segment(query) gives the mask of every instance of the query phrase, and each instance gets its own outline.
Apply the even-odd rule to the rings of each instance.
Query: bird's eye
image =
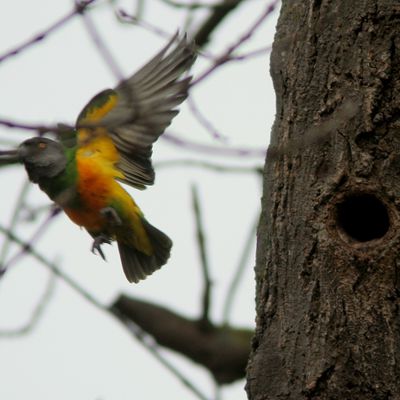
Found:
[[[47,146],[47,144],[43,142],[41,142],[38,144],[38,148],[41,149],[45,149]]]

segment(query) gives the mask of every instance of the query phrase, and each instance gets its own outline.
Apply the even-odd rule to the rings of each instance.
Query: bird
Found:
[[[101,246],[116,241],[118,246],[122,267],[128,281],[137,283],[165,265],[170,256],[172,241],[167,235],[149,223],[139,207],[120,182],[141,190],[154,183],[155,175],[151,160],[153,144],[170,124],[179,111],[177,107],[187,98],[191,77],[187,73],[196,59],[195,44],[177,32],[160,51],[132,76],[120,82],[115,89],[106,89],[94,96],[81,111],[74,127],[59,125],[56,141],[41,135],[25,140],[15,149],[0,152],[0,158],[24,164],[30,181],[38,185],[49,197],[76,224],[84,228],[93,237],[92,250],[105,259]]]

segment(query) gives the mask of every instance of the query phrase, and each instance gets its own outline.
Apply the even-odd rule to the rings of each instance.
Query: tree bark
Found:
[[[248,371],[247,392],[250,400],[273,399],[374,399],[400,399],[400,300],[400,181],[397,174],[400,169],[400,6],[399,0],[305,0],[301,1],[283,0],[271,61],[271,70],[277,97],[277,112],[266,162],[261,216],[258,237],[256,270],[257,288],[257,326]]]

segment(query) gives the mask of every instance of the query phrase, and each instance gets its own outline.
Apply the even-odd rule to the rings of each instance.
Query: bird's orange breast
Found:
[[[143,214],[132,198],[114,178],[123,178],[123,174],[115,168],[114,163],[102,157],[102,152],[83,148],[78,150],[76,159],[78,180],[77,185],[77,190],[79,197],[79,206],[74,208],[63,208],[71,220],[77,224],[82,226],[92,234],[104,233],[116,239],[133,246],[146,254],[152,254],[153,249],[142,223]],[[110,206],[117,212],[122,224],[114,227],[100,210]]]
[[[103,231],[105,223],[104,217],[100,211],[109,205],[117,194],[119,185],[115,180],[114,168],[108,163],[94,152],[87,150],[82,151],[78,149],[77,162],[77,168],[78,176],[77,189],[80,201],[80,207],[74,208],[66,208],[64,212],[77,224],[84,227],[89,231],[94,232]]]

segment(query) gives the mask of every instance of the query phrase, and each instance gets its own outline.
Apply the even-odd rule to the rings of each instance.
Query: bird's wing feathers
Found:
[[[193,44],[189,43],[185,37],[181,38],[176,45],[172,47],[177,38],[177,33],[164,48],[152,59],[131,77],[121,82],[114,90],[108,89],[95,96],[86,106],[79,115],[77,123],[78,138],[78,145],[92,147],[99,135],[106,136],[111,139],[117,150],[119,155],[117,166],[122,172],[124,176],[121,180],[137,188],[142,189],[154,182],[154,171],[151,163],[152,145],[164,131],[178,112],[176,108],[186,97],[191,77],[180,78],[192,65],[196,57]],[[84,128],[78,128],[87,124],[102,125],[102,129]]]

